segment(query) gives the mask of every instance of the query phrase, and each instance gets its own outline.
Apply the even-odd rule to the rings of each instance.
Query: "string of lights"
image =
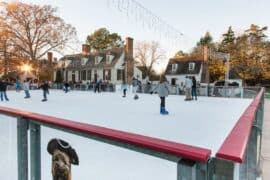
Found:
[[[153,12],[146,8],[141,4],[135,0],[107,0],[107,6],[110,7],[117,9],[120,12],[126,15],[126,17],[130,19],[135,20],[135,23],[141,25],[143,29],[144,28],[148,28],[148,29],[153,31],[159,35],[161,37],[166,39],[175,45],[178,44],[181,39],[183,40],[183,38],[184,34],[178,30],[161,18],[153,13]]]

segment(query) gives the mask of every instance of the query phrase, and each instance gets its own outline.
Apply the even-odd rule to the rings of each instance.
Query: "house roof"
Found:
[[[124,48],[114,48],[116,49],[105,50],[97,52],[92,52],[88,55],[83,54],[79,54],[67,55],[61,58],[60,60],[71,60],[70,64],[65,68],[72,70],[73,69],[98,68],[110,68],[114,66],[116,62],[117,62],[124,51]],[[106,64],[106,55],[109,54],[113,56],[113,59],[112,59],[110,64]],[[97,64],[95,64],[95,57],[97,56],[101,57],[100,60],[101,61]],[[81,64],[83,63],[81,62],[83,58],[86,58],[87,60],[85,64]]]
[[[171,75],[182,74],[182,75],[189,74],[199,74],[200,71],[202,66],[203,60],[197,58],[193,59],[192,58],[188,59],[178,58],[173,58],[169,60],[169,63],[167,67],[166,72],[167,75]],[[194,63],[194,69],[192,70],[189,69],[189,65],[190,63]],[[173,64],[178,64],[174,72],[172,69],[172,68]]]

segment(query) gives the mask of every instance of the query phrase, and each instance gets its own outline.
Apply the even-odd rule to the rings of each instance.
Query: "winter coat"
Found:
[[[141,84],[139,80],[137,79],[133,79],[132,82],[131,82],[133,87],[136,87],[140,85]]]
[[[30,88],[30,82],[24,82],[23,85],[23,90],[28,91]]]
[[[44,91],[48,91],[49,90],[49,86],[48,83],[45,83],[41,85],[40,88]]]
[[[9,85],[13,85],[10,83],[8,83],[4,81],[0,81],[0,91],[6,91],[7,89],[8,84]]]
[[[4,81],[0,81],[0,91],[5,91],[6,87],[4,86],[6,86]]]
[[[156,92],[157,92],[160,97],[165,97],[169,95],[169,90],[170,92],[169,88],[170,88],[168,83],[169,82],[165,81],[161,83],[160,83],[151,91]]]
[[[188,78],[186,78],[185,81],[185,87],[187,88],[191,88],[192,86],[192,80]]]
[[[196,88],[196,80],[194,78],[192,81],[192,88]]]
[[[128,84],[127,83],[123,83],[121,86],[121,88],[122,90],[127,89],[128,89]]]

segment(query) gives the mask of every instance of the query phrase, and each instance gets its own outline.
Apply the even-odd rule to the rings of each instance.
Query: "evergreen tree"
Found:
[[[223,39],[220,45],[219,46],[219,51],[224,53],[228,53],[232,52],[235,40],[235,38],[234,31],[233,31],[231,26],[229,26],[227,33],[226,33],[222,35],[223,37]]]

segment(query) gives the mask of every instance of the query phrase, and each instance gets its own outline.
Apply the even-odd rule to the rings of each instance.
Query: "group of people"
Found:
[[[170,89],[169,83],[167,81],[165,75],[161,75],[158,85],[153,88],[150,92],[152,94],[155,92],[157,92],[160,98],[160,114],[165,115],[169,114],[169,113],[166,109],[165,104],[165,100],[168,95],[169,95]],[[197,100],[197,97],[196,80],[194,76],[186,76],[185,82],[184,85],[185,97],[185,101],[189,101],[194,99]],[[30,98],[30,85],[31,81],[24,80],[22,84],[17,80],[15,84],[16,90],[17,91],[18,91],[22,88],[24,90],[25,94],[25,98]],[[7,87],[9,85],[14,85],[6,81],[0,79],[0,97],[2,102],[4,100],[9,101],[9,100],[6,93]],[[138,88],[141,84],[141,83],[138,78],[133,77],[132,81],[131,82],[132,87],[132,91],[134,95],[134,99],[137,100],[139,97],[137,93]],[[49,89],[50,87],[47,81],[43,81],[41,85],[37,88],[39,88],[43,90],[43,97],[42,102],[47,101],[47,96],[49,93]],[[129,86],[129,84],[125,81],[124,80],[121,86],[121,87],[123,91],[123,97],[126,97],[126,93]],[[64,85],[64,91],[67,93],[69,89],[69,83],[65,82]],[[99,82],[101,81],[98,81],[95,88],[94,92],[98,91],[99,93]]]
[[[139,97],[137,93],[138,88],[141,84],[141,81],[137,80],[139,79],[134,77],[133,78],[131,82],[132,88],[132,93],[134,94],[134,98],[135,100],[139,99]],[[129,86],[127,82],[125,81],[124,80],[121,86],[122,91],[123,89],[123,96],[121,97],[126,97],[126,93]]]
[[[197,100],[197,87],[196,89],[197,85],[196,78],[193,76],[186,76],[185,81],[184,90],[185,88],[184,92],[185,90],[185,101],[186,101],[195,100],[193,99]]]
[[[24,80],[22,84],[19,80],[16,80],[15,86],[16,92],[19,92],[21,89],[24,90],[25,96],[24,98],[27,99],[31,97],[30,94],[30,88],[31,80]],[[4,80],[0,78],[0,98],[2,102],[4,100],[9,101],[9,99],[6,92],[8,84],[9,85],[13,85],[13,83],[11,83],[6,80]],[[43,90],[43,97],[42,101],[44,102],[47,101],[47,96],[49,93],[49,87],[50,87],[47,81],[43,81],[38,88]]]

